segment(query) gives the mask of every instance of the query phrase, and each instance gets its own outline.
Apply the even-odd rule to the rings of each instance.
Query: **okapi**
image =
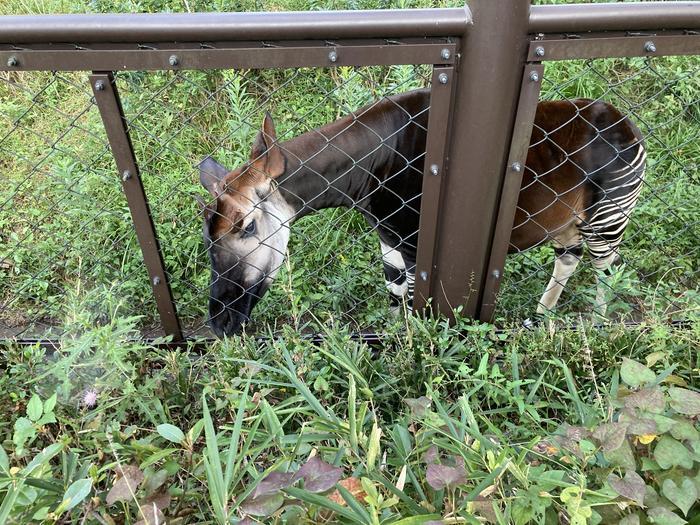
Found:
[[[308,214],[329,207],[354,207],[360,211],[379,235],[386,282],[393,303],[412,300],[413,292],[420,202],[430,97],[430,91],[425,88],[388,97],[319,128],[283,142],[278,142],[273,121],[268,112],[252,147],[249,161],[232,171],[208,157],[200,165],[200,181],[214,199],[203,207],[205,244],[209,252],[212,268],[209,306],[210,326],[218,337],[238,333],[273,280],[284,259],[292,222]],[[581,258],[586,243],[595,268],[608,271],[617,258],[617,250],[641,189],[646,157],[640,130],[612,105],[599,101],[581,99],[572,101],[547,101],[538,106],[511,238],[510,254],[552,241],[555,249],[554,271],[536,310],[541,314],[554,308],[562,291]],[[604,311],[603,289],[598,279],[597,308]]]

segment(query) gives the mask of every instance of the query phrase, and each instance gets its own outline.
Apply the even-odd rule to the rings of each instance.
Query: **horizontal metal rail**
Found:
[[[700,1],[659,1],[653,2],[553,5],[532,6],[529,21],[529,32],[534,33],[570,33],[594,31],[681,29],[692,29],[700,27]]]
[[[465,8],[346,11],[238,13],[168,13],[146,14],[90,14],[15,16],[0,16],[0,43],[11,43],[15,44],[73,42],[87,43],[102,42],[122,43],[175,41],[180,42],[260,40],[272,39],[278,40],[357,38],[420,37],[463,35],[471,20],[470,10]]]

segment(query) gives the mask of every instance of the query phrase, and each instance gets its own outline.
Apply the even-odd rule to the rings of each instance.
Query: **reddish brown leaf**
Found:
[[[111,505],[118,501],[128,501],[134,498],[137,488],[144,478],[143,472],[136,465],[128,465],[121,469],[117,469],[118,478],[109,492],[106,498],[107,505]]]

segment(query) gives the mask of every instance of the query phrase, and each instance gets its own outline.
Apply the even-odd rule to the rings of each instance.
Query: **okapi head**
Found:
[[[286,163],[284,155],[278,144],[272,118],[266,113],[261,131],[257,135],[248,162],[231,172],[209,156],[200,163],[200,181],[215,200],[208,204],[201,202],[204,218],[203,237],[211,260],[211,278],[209,308],[210,326],[218,337],[237,334],[249,317],[252,310],[267,289],[283,261],[289,237],[289,222],[294,212],[281,195],[274,180],[284,173]]]

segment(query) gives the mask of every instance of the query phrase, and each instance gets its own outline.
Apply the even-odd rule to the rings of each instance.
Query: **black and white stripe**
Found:
[[[606,267],[615,259],[617,250],[630,219],[630,215],[636,204],[642,189],[646,158],[646,151],[642,144],[638,144],[637,148],[629,150],[628,158],[634,157],[629,162],[621,156],[615,163],[624,165],[617,169],[604,171],[604,176],[599,177],[593,176],[589,179],[596,189],[587,217],[580,226],[580,231],[588,247],[592,259],[595,266]]]

